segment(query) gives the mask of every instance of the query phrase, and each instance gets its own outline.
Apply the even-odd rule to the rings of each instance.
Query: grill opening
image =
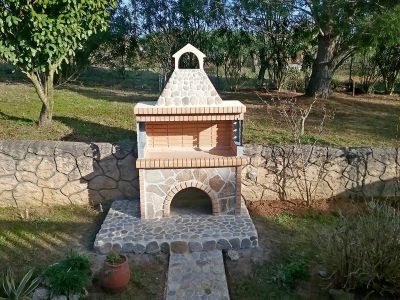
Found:
[[[178,192],[172,200],[170,207],[170,211],[171,215],[185,215],[189,214],[196,215],[212,215],[212,205],[211,200],[207,193],[199,189],[191,187]]]

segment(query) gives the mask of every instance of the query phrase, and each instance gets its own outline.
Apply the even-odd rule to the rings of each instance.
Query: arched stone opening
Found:
[[[182,190],[176,194],[171,202],[170,207],[170,216],[179,215],[191,214],[194,215],[212,215],[212,204],[208,194],[201,190],[196,188],[191,187]]]
[[[182,54],[179,59],[178,64],[179,69],[199,69],[200,67],[200,61],[198,57],[192,52],[188,51],[188,52]]]
[[[169,217],[171,214],[171,206],[172,202],[176,202],[173,204],[175,214],[199,214],[201,215],[206,214],[219,215],[219,210],[218,203],[210,188],[201,183],[197,182],[190,181],[181,183],[174,187],[169,191],[164,204],[164,217]]]
[[[179,69],[179,61],[182,55],[186,53],[190,53],[194,54],[197,58],[199,63],[199,69],[203,69],[204,65],[204,62],[205,54],[200,51],[192,45],[191,44],[187,44],[187,45],[174,54],[173,56],[175,60],[175,69]]]

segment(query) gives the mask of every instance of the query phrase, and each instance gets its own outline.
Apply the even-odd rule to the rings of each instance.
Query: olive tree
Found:
[[[38,0],[34,1],[26,0],[0,0],[0,58],[17,67],[31,80],[42,103],[39,120],[39,125],[44,126],[50,125],[52,120],[54,102],[53,97],[53,83],[55,73],[59,71],[63,62],[68,62],[87,39],[98,30],[102,31],[107,28],[108,8],[115,4],[115,0]]]
[[[392,7],[398,5],[400,1],[396,0],[360,0],[356,1],[338,0],[296,0],[296,9],[307,17],[318,32],[317,41],[317,52],[313,64],[311,77],[306,90],[306,94],[310,96],[319,96],[326,97],[329,95],[332,78],[336,70],[348,59],[352,56],[357,49],[360,37],[371,36],[371,30],[370,25],[375,20],[381,16],[385,16]]]

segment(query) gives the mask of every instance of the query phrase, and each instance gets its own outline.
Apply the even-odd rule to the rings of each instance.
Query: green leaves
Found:
[[[14,273],[10,267],[3,275],[3,289],[9,300],[10,299],[17,300],[30,299],[29,297],[34,291],[38,286],[40,282],[39,278],[32,278],[34,273],[34,269],[32,269],[27,273],[24,276],[21,281],[17,284],[15,281]]]
[[[89,280],[90,268],[90,264],[88,258],[75,252],[71,251],[65,258],[60,261],[49,266],[45,269],[43,275],[45,279],[46,279],[50,286],[50,291],[55,294],[70,295],[78,293],[81,294]]]
[[[116,1],[98,0],[48,0],[28,1],[6,0],[0,2],[0,58],[18,67],[24,72],[38,71],[45,72],[54,66],[58,69],[63,61],[72,57],[80,45],[98,30],[106,30],[108,23],[108,15],[107,8],[114,5]]]

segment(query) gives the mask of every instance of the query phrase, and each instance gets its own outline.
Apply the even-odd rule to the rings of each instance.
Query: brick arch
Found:
[[[169,217],[170,215],[170,206],[172,201],[176,194],[185,189],[190,188],[196,188],[206,193],[210,199],[212,206],[212,211],[213,215],[219,215],[220,213],[218,202],[212,191],[210,187],[200,182],[194,181],[186,181],[178,184],[172,187],[167,194],[167,195],[164,202],[163,216],[165,217]]]

